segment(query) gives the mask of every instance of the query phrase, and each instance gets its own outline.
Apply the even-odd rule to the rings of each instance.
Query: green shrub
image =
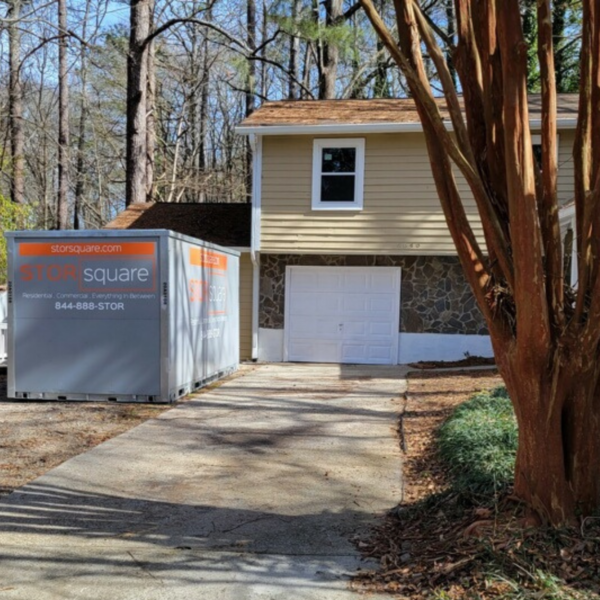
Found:
[[[489,392],[479,393],[457,408],[439,431],[439,449],[440,455],[448,469],[454,489],[467,496],[489,495],[512,483],[517,445],[518,432],[514,412],[505,388],[501,387]]]
[[[0,284],[6,283],[7,277],[7,249],[6,240],[2,233],[9,231],[21,230],[30,228],[30,223],[31,211],[29,205],[19,205],[0,195]]]

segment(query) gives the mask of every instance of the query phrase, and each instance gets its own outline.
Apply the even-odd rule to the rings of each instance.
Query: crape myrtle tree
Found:
[[[372,24],[405,77],[420,116],[437,191],[458,256],[488,326],[498,366],[512,400],[520,431],[515,474],[515,493],[545,521],[557,526],[593,512],[600,506],[600,9],[596,0],[583,0],[578,126],[573,151],[578,285],[575,291],[565,285],[557,199],[557,124],[551,0],[537,0],[536,12],[542,104],[542,159],[539,168],[532,152],[527,93],[527,47],[523,34],[519,0],[453,0],[457,22],[453,64],[460,82],[455,86],[446,58],[416,0],[394,0],[398,38],[392,36],[370,0],[360,0]],[[463,175],[475,200],[483,229],[486,249],[482,248],[470,225],[452,167]],[[428,81],[424,64],[424,53],[437,69],[453,131],[448,132]]]

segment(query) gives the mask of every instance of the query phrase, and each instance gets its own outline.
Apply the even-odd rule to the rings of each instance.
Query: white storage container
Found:
[[[236,369],[239,361],[239,253],[165,230],[125,231],[103,231],[66,232],[7,232],[9,266],[8,299],[8,397],[19,399],[102,400],[157,402],[170,402],[216,378]]]

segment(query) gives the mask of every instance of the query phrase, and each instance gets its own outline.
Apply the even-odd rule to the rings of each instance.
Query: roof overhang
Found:
[[[398,133],[411,133],[424,131],[421,123],[383,123],[353,124],[349,123],[343,124],[338,123],[332,124],[304,125],[273,125],[239,126],[234,129],[238,135],[259,135],[263,136],[290,135],[344,135]],[[577,123],[577,118],[558,118],[557,123],[557,130],[575,130]],[[541,129],[542,119],[530,119],[530,128],[534,130]],[[452,131],[453,127],[450,121],[443,122],[447,130]]]
[[[570,203],[564,206],[559,209],[559,221],[563,222],[567,221],[575,217],[575,206],[574,202],[570,202]]]

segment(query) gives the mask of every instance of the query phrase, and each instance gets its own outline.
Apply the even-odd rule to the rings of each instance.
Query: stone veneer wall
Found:
[[[259,327],[281,330],[284,326],[285,288],[285,270],[287,265],[320,266],[399,266],[402,270],[400,321],[400,331],[410,333],[488,334],[487,328],[463,274],[457,257],[421,256],[387,256],[260,254],[260,294]]]

